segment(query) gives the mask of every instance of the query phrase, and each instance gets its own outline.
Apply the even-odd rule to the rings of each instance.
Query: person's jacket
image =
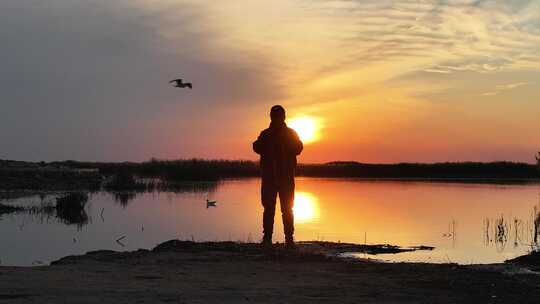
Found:
[[[272,183],[277,186],[294,183],[294,175],[297,162],[296,157],[303,151],[303,145],[296,132],[292,129],[287,127],[285,123],[278,123],[272,122],[269,128],[262,131],[257,139],[253,144],[253,150],[260,155],[260,159],[261,175],[264,183]]]

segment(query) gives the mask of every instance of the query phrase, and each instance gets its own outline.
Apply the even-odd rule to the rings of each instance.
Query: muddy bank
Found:
[[[401,263],[394,264],[336,258],[326,255],[327,249],[315,243],[302,243],[296,251],[286,250],[279,246],[273,252],[265,252],[255,244],[217,243],[201,243],[170,241],[161,244],[152,250],[140,250],[132,252],[96,251],[80,256],[72,256],[61,259],[50,266],[25,268],[19,267],[0,267],[0,302],[35,303],[270,303],[357,303],[361,302],[376,303],[537,303],[540,292],[540,276],[514,264],[481,266],[469,266]]]
[[[65,257],[51,263],[53,265],[76,264],[82,262],[94,261],[103,262],[123,262],[132,259],[149,258],[164,252],[173,252],[199,254],[204,254],[210,252],[237,256],[241,256],[246,259],[261,260],[286,260],[313,261],[344,260],[338,255],[342,253],[365,253],[374,255],[379,254],[393,254],[418,250],[432,250],[434,247],[424,246],[420,246],[407,248],[386,244],[364,245],[348,243],[326,242],[320,241],[298,242],[295,249],[286,248],[281,244],[276,244],[272,249],[263,249],[258,243],[222,242],[199,242],[175,240],[171,240],[160,244],[151,250],[147,250],[141,249],[134,252],[119,252],[108,250],[91,251],[84,255],[75,255]]]
[[[514,265],[518,265],[522,267],[524,267],[532,271],[535,271],[540,273],[540,251],[536,251],[529,254],[525,255],[506,261],[506,263]]]

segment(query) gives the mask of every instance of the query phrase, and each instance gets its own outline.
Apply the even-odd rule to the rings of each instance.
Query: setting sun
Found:
[[[297,132],[301,140],[305,143],[309,143],[318,140],[319,136],[319,126],[315,118],[309,117],[298,117],[288,121],[288,125]]]

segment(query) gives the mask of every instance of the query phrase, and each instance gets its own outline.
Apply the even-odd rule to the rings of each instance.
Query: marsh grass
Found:
[[[538,206],[535,206],[533,212],[533,246],[534,244],[533,249],[534,251],[538,251],[540,250],[540,246],[538,242],[538,237],[540,233],[540,212]]]
[[[82,192],[70,192],[56,197],[55,201],[43,200],[40,204],[31,206],[15,205],[10,205],[0,204],[0,215],[9,213],[18,214],[24,213],[34,216],[38,216],[42,219],[48,219],[52,217],[56,218],[61,222],[68,225],[75,225],[80,228],[89,222],[89,218],[85,210],[85,207],[89,199],[88,193]]]
[[[126,171],[120,171],[120,172],[109,177],[108,177],[104,183],[103,188],[108,191],[148,191],[149,185],[138,180],[136,176]]]
[[[81,192],[72,192],[74,193],[69,193],[56,199],[56,204],[55,208],[57,217],[66,224],[70,225],[72,224],[76,225],[80,227],[88,223],[89,219],[85,209],[86,204],[89,198],[87,193]]]
[[[508,219],[501,215],[495,219],[485,218],[483,226],[484,243],[486,246],[495,245],[498,251],[503,251],[507,243],[513,238],[512,242],[514,247],[517,247],[523,245],[530,247],[530,252],[536,252],[540,250],[540,246],[539,242],[540,238],[540,203],[538,206],[534,206],[531,214],[531,218],[527,220],[523,220],[515,217],[511,220]]]
[[[72,168],[62,168],[40,167],[35,166],[15,168],[9,167],[0,167],[0,189],[7,190],[24,190],[28,189],[48,191],[49,190],[77,190],[82,189],[91,191],[99,188],[102,180],[98,170],[88,170]]]
[[[23,207],[19,206],[13,206],[0,203],[0,215],[5,214],[16,213],[21,212],[25,210]]]

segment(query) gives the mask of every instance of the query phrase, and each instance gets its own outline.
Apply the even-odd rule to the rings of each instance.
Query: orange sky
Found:
[[[367,162],[423,162],[472,160],[487,161],[498,160],[533,161],[540,142],[538,129],[540,62],[540,1],[469,1],[465,0],[433,1],[263,1],[120,1],[112,3],[56,0],[47,6],[27,6],[17,1],[7,0],[2,18],[25,39],[2,31],[0,38],[10,47],[3,51],[12,59],[8,67],[9,81],[25,82],[31,69],[39,86],[34,90],[24,90],[8,85],[0,94],[6,104],[1,119],[0,138],[7,146],[0,158],[27,159],[146,160],[152,157],[169,159],[191,157],[241,159],[256,159],[250,144],[268,123],[268,110],[273,103],[285,105],[289,118],[309,116],[317,122],[318,140],[307,144],[301,162],[320,162],[336,160],[355,160]],[[193,91],[169,88],[167,80],[180,76],[194,83]],[[25,12],[27,22],[11,17],[15,12]],[[33,127],[16,124],[22,120],[33,120]]]

